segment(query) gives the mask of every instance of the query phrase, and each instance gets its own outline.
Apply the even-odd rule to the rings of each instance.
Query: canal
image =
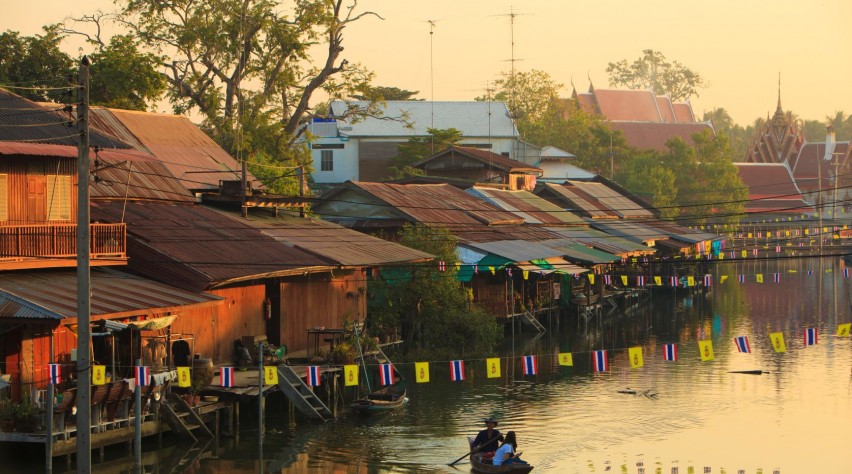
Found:
[[[144,472],[359,472],[470,472],[466,459],[454,467],[446,465],[467,452],[465,436],[477,434],[485,417],[497,417],[500,431],[515,430],[523,457],[536,466],[533,472],[574,473],[600,472],[645,473],[850,473],[848,454],[852,432],[852,339],[835,336],[838,325],[850,322],[850,279],[845,276],[841,259],[799,259],[716,264],[711,292],[689,295],[666,288],[648,294],[641,305],[613,310],[587,320],[573,316],[550,324],[550,331],[536,338],[528,331],[508,336],[502,349],[502,378],[486,379],[484,360],[466,360],[468,380],[451,383],[447,361],[431,361],[431,382],[418,385],[409,379],[409,402],[397,412],[370,418],[349,416],[326,425],[287,417],[285,401],[270,399],[270,419],[262,449],[258,444],[256,422],[247,412],[239,434],[187,455],[188,447],[171,439],[145,444]],[[109,450],[103,463],[96,462],[96,472],[134,472],[126,450]],[[592,371],[591,351],[607,349],[610,367],[604,374]],[[538,355],[539,375],[524,377],[519,358],[531,354]],[[642,346],[644,367],[631,369],[627,348]],[[711,340],[716,359],[702,362],[697,341]],[[776,354],[768,337],[775,332],[784,333],[786,352]],[[663,361],[662,345],[677,343],[679,360]],[[806,347],[802,336],[806,327],[818,329],[818,344]],[[556,353],[572,352],[574,367],[558,366]],[[751,353],[738,352],[734,337],[748,336]],[[42,465],[22,461],[0,467],[1,471]],[[413,367],[402,364],[400,371],[413,380]],[[731,372],[761,370],[760,376]],[[57,459],[57,472],[64,471],[64,461]],[[638,394],[619,393],[630,387]]]

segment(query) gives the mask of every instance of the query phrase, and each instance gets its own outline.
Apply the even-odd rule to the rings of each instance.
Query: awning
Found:
[[[132,322],[128,325],[138,330],[149,330],[147,331],[164,329],[170,326],[178,316],[173,314],[172,316],[168,316],[141,321]]]

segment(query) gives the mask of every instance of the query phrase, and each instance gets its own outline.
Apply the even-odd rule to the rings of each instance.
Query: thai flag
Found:
[[[644,276],[637,276],[637,286],[640,287],[644,286]]]
[[[735,343],[739,353],[750,353],[750,347],[747,336],[739,336],[734,338]]]
[[[818,341],[817,328],[808,328],[804,330],[804,342],[805,346],[816,345]]]
[[[55,385],[61,383],[60,370],[60,364],[49,364],[49,371],[50,383]]]
[[[318,366],[308,366],[306,372],[306,381],[308,386],[314,387],[320,385],[320,371]]]
[[[610,275],[604,275],[604,283],[607,285],[611,285],[612,283],[612,276]]]
[[[595,372],[604,372],[608,370],[608,358],[606,350],[599,350],[593,352],[593,364]]]
[[[511,268],[508,268],[507,266],[507,274],[510,279],[512,276],[512,272]]]
[[[850,272],[849,268],[844,268],[843,270],[843,274],[845,278],[849,278],[850,274]]]
[[[220,367],[220,385],[223,387],[228,388],[234,386],[233,371],[233,367]]]
[[[439,261],[438,263],[438,267],[439,271],[445,271],[446,269],[446,265],[445,261]]]
[[[780,281],[780,273],[773,273],[773,280],[775,283],[779,283]]]
[[[671,276],[670,279],[670,285],[674,287],[677,287],[678,285],[678,278],[675,276]]]
[[[143,366],[135,366],[135,381],[136,385],[141,386],[146,386],[150,384],[150,371],[149,367]]]
[[[705,287],[710,287],[712,284],[712,276],[710,275],[704,275],[703,279],[703,283]]]
[[[392,364],[380,364],[379,367],[381,385],[386,386],[393,385],[395,382],[395,378]]]
[[[813,274],[813,270],[810,270],[810,268],[807,272],[808,276],[812,276]]]
[[[752,255],[754,256],[758,256],[758,249],[756,248],[752,250]]]
[[[664,344],[663,349],[664,361],[677,361],[678,357],[677,344],[671,343],[673,344]]]
[[[776,245],[775,249],[776,253],[780,253],[781,251],[781,247],[780,245]]]
[[[475,263],[473,267],[474,274],[478,275],[478,267]]]
[[[730,254],[730,258],[733,259],[735,258],[735,251],[731,251]]]
[[[528,355],[523,357],[524,375],[536,375],[538,372],[538,368],[537,359],[535,355]]]
[[[451,381],[461,381],[465,380],[464,361],[462,360],[454,360],[449,362],[450,368]]]

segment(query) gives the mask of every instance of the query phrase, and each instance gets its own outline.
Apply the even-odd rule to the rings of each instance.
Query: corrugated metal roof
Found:
[[[553,239],[555,240],[541,242],[542,244],[550,246],[562,252],[564,256],[571,260],[586,264],[601,264],[610,263],[620,260],[619,256],[589,247],[569,239]]]
[[[365,117],[356,121],[337,121],[340,134],[352,137],[405,137],[429,135],[427,128],[445,129],[454,128],[460,131],[463,137],[515,138],[520,135],[510,119],[506,105],[502,102],[468,101],[446,102],[416,101],[387,101],[383,110],[384,118]],[[330,109],[332,115],[342,116],[349,107],[366,108],[369,103],[361,101],[333,101]],[[387,120],[394,117],[399,120]]]
[[[537,259],[545,259],[551,257],[559,257],[563,255],[561,251],[540,243],[521,240],[505,240],[491,242],[469,243],[464,244],[464,245],[502,257],[515,262],[522,262]]]
[[[130,202],[124,210],[123,203],[92,203],[92,218],[110,222],[127,222],[129,267],[134,271],[178,287],[194,290],[208,289],[232,282],[258,278],[325,271],[337,267],[337,262],[303,249],[284,244],[248,225],[231,219],[219,213],[197,205],[169,205],[152,203]]]
[[[111,114],[115,120],[109,120],[110,128],[116,130],[124,128],[120,135],[131,135],[135,138],[134,143],[141,144],[168,168],[174,176],[178,178],[187,189],[199,191],[219,190],[219,180],[241,180],[241,168],[240,164],[186,117],[174,115],[112,109],[102,110],[97,113],[106,121],[106,114]],[[265,187],[249,172],[246,177],[256,190]]]
[[[0,141],[7,141],[72,146],[77,147],[78,133],[76,127],[68,127],[69,119],[67,115],[61,111],[65,104],[55,104],[51,106],[44,106],[23,98],[4,89],[0,89]],[[123,149],[129,149],[129,145],[92,127],[89,136],[92,147]]]
[[[381,265],[428,260],[433,260],[435,256],[400,244],[375,237],[328,222],[306,218],[276,218],[270,215],[260,215],[260,213],[251,213],[244,219],[239,212],[211,209],[229,217],[259,228],[264,233],[279,241],[312,251],[341,265],[350,266],[364,266]]]
[[[591,226],[610,235],[622,237],[641,243],[668,239],[668,235],[660,231],[641,224],[624,220],[595,220],[591,222]]]
[[[91,317],[115,315],[129,316],[135,314],[145,314],[157,310],[213,304],[222,298],[210,294],[186,291],[141,277],[107,268],[91,268]],[[0,274],[0,318],[18,317],[25,318],[57,319],[77,317],[77,282],[76,269],[43,271],[9,272]],[[12,312],[15,306],[19,307],[18,312]]]
[[[470,169],[470,165],[465,165],[472,160],[487,165],[492,168],[507,172],[526,172],[540,174],[542,170],[536,167],[487,150],[460,146],[452,146],[429,157],[411,164],[412,167],[423,169],[427,171],[464,170]]]
[[[581,218],[568,211],[562,209],[556,205],[527,191],[520,190],[514,191],[482,187],[474,187],[467,190],[467,192],[496,206],[523,218],[525,223],[530,224],[574,224],[585,223]]]
[[[452,234],[459,239],[460,242],[490,242],[504,240],[522,240],[530,242],[534,242],[548,240],[561,237],[559,235],[547,229],[538,226],[516,225],[499,226],[473,225],[461,226],[452,225],[447,226]]]
[[[637,243],[593,229],[586,229],[571,227],[552,227],[548,226],[547,229],[562,238],[567,238],[605,252],[622,257],[637,255],[653,254],[656,250]]]
[[[689,243],[696,243],[702,241],[723,239],[725,237],[719,235],[705,232],[669,222],[655,220],[653,221],[642,222],[647,226],[661,231],[667,234],[670,238]]]
[[[600,209],[605,209],[623,218],[642,218],[653,217],[652,213],[634,201],[603,183],[571,180],[563,184],[563,187],[572,187],[580,191],[588,203]]]
[[[349,218],[373,217],[377,210],[383,213],[394,210],[412,222],[423,224],[460,224],[465,225],[486,224],[490,225],[519,224],[524,221],[513,214],[474,197],[453,186],[445,184],[416,184],[406,185],[382,183],[347,182],[322,195],[314,206],[314,211],[321,215],[328,215],[324,210],[334,209],[333,214],[343,214]],[[359,201],[337,199],[349,190],[375,198],[372,202],[359,199]]]

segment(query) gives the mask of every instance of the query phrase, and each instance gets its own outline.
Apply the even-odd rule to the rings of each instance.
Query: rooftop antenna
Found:
[[[515,10],[510,6],[510,11],[508,14],[494,15],[492,16],[508,16],[510,19],[510,39],[511,43],[510,70],[510,81],[511,87],[509,92],[511,108],[514,109],[516,104],[515,99],[515,64],[516,60],[514,52],[515,47],[514,34],[514,27],[515,17],[522,15],[513,11]],[[514,120],[516,113],[513,109],[510,112],[510,117],[512,120],[513,136],[514,134]],[[517,160],[517,150],[513,150],[512,157],[510,157]],[[513,147],[518,145],[513,143]]]
[[[425,20],[430,25],[429,29],[430,41],[430,81],[431,121],[430,129],[434,129],[434,76],[433,53],[433,45],[434,31],[436,24],[439,20]],[[431,152],[434,153],[434,136],[431,137]]]

